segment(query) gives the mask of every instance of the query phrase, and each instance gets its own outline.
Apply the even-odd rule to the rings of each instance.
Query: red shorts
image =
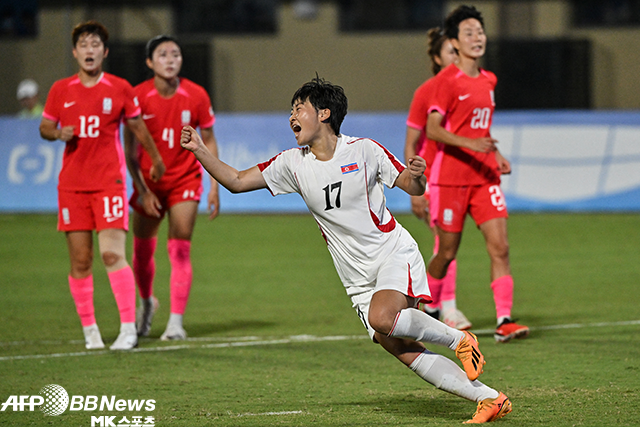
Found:
[[[477,226],[489,220],[496,218],[507,218],[508,214],[505,199],[499,184],[487,184],[478,186],[444,186],[434,185],[430,186],[430,209],[432,222],[444,231],[456,233],[462,232],[467,212],[473,218]]]
[[[129,208],[126,195],[126,187],[117,188],[94,192],[80,192],[59,190],[58,195],[58,231],[74,231],[95,230],[100,231],[104,229],[119,229],[128,230]]]
[[[179,203],[187,201],[192,201],[199,202],[203,190],[201,173],[191,174],[178,180],[171,180],[163,178],[158,182],[154,182],[145,176],[145,180],[151,192],[155,194],[161,205],[160,211],[161,217],[173,206]],[[144,216],[148,216],[145,212],[141,202],[139,193],[134,186],[134,191],[130,199],[130,205],[136,212]]]

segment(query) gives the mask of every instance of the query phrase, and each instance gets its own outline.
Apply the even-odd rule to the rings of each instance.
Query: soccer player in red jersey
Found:
[[[92,265],[93,259],[93,230],[97,231],[99,248],[120,313],[121,326],[119,335],[110,348],[114,350],[128,350],[138,345],[135,327],[135,283],[133,274],[125,255],[125,247],[129,208],[126,195],[126,164],[120,136],[120,125],[123,120],[127,128],[136,135],[150,153],[153,160],[152,175],[156,181],[163,175],[165,167],[140,116],[140,109],[131,85],[123,79],[102,71],[102,64],[108,53],[108,30],[96,20],[78,24],[72,31],[73,54],[79,65],[78,74],[55,82],[48,95],[40,127],[41,137],[51,141],[60,140],[66,143],[58,187],[58,230],[65,232],[71,263],[69,286],[83,327],[86,349],[105,348],[94,314]]]
[[[425,175],[429,177],[431,164],[433,163],[437,149],[437,143],[426,139],[426,123],[435,89],[432,78],[422,84],[414,93],[407,120],[407,129],[405,145],[405,160],[416,154],[424,158],[427,164]],[[429,284],[433,303],[420,306],[426,312],[450,326],[462,330],[470,329],[472,324],[457,307],[456,300],[456,283],[457,263],[454,258],[449,265],[445,277],[440,280],[433,279]],[[458,55],[451,42],[441,29],[437,27],[428,31],[428,53],[431,60],[432,72],[434,76],[444,68],[458,60]],[[434,254],[437,253],[439,240],[429,211],[430,203],[430,193],[428,188],[423,196],[411,196],[412,213],[427,224],[435,235],[434,248]],[[497,148],[495,153],[501,163],[505,165],[504,173],[510,173],[509,162],[501,156]]]
[[[154,73],[154,77],[142,83],[134,88],[142,110],[142,116],[151,134],[167,168],[165,175],[155,183],[151,178],[152,164],[150,156],[136,144],[128,144],[127,161],[134,183],[134,192],[130,200],[133,211],[134,250],[133,268],[142,302],[137,315],[137,331],[140,336],[147,336],[158,304],[153,292],[155,269],[154,255],[157,243],[157,234],[163,217],[168,214],[169,222],[167,248],[171,266],[170,285],[171,304],[170,317],[165,331],[161,336],[161,340],[182,340],[186,338],[186,332],[183,327],[183,319],[192,283],[192,267],[190,257],[191,241],[202,191],[202,167],[194,156],[179,146],[181,131],[184,126],[199,127],[207,149],[217,156],[217,145],[213,129],[215,118],[209,97],[204,88],[187,79],[178,76],[183,60],[180,45],[175,38],[163,34],[148,41],[146,48],[146,64]],[[217,216],[219,207],[218,184],[211,178],[211,188],[207,199],[211,220]],[[130,141],[133,135],[125,130],[125,139]]]
[[[504,158],[496,155],[496,140],[491,137],[490,128],[495,105],[493,92],[497,82],[496,75],[479,67],[479,62],[486,51],[486,38],[482,16],[474,7],[460,6],[445,19],[445,34],[451,41],[459,56],[458,62],[443,69],[434,79],[435,93],[432,100],[427,121],[427,138],[438,142],[429,177],[431,196],[431,214],[437,230],[439,241],[438,251],[428,265],[429,283],[443,279],[451,262],[455,259],[459,246],[465,218],[467,214],[471,215],[484,236],[491,263],[491,278],[497,317],[497,326],[494,336],[500,343],[528,335],[529,327],[514,322],[511,317],[513,298],[513,280],[511,274],[507,233],[507,209],[500,185],[500,174],[510,172],[510,166]]]
[[[425,174],[428,178],[436,152],[436,142],[426,140],[426,124],[430,100],[434,93],[433,77],[422,84],[415,92],[411,104],[407,120],[407,130],[405,144],[405,156],[406,162],[416,154],[425,159],[427,166]],[[432,303],[421,306],[424,311],[452,327],[462,330],[470,329],[472,325],[463,313],[457,309],[456,300],[456,259],[449,264],[446,276],[441,280],[429,283],[432,299]],[[428,52],[431,62],[432,71],[434,76],[443,68],[457,61],[458,55],[450,41],[444,34],[440,28],[434,28],[428,31]],[[428,186],[424,196],[411,196],[411,203],[412,211],[417,217],[425,222],[435,234],[434,225],[429,214],[429,200],[430,194]],[[436,233],[434,244],[434,253],[437,253],[439,240]]]

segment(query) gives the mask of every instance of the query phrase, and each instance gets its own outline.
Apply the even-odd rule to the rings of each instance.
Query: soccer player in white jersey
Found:
[[[478,403],[478,409],[469,423],[490,422],[511,412],[511,403],[505,395],[481,383],[477,378],[483,371],[484,360],[474,334],[449,327],[416,308],[419,301],[431,302],[424,262],[415,241],[386,208],[383,187],[397,186],[412,195],[425,194],[425,161],[417,155],[409,159],[407,167],[381,145],[371,139],[350,137],[340,134],[340,127],[347,112],[347,99],[342,88],[317,77],[301,87],[293,96],[290,123],[299,147],[282,152],[268,161],[243,171],[239,171],[221,161],[209,152],[197,132],[190,125],[183,128],[180,145],[192,152],[210,174],[222,185],[234,194],[266,188],[274,195],[296,192],[302,196],[326,241],[337,271],[355,309],[372,339],[426,381],[443,390]],[[451,348],[462,363],[464,371],[448,358],[428,351],[422,341]]]

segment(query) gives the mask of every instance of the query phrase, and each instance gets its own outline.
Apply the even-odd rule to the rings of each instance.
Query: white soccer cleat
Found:
[[[169,324],[166,329],[164,333],[161,335],[160,339],[163,341],[180,340],[184,340],[187,338],[187,334],[183,327],[179,325]]]
[[[85,339],[85,345],[86,349],[103,349],[105,346],[103,341],[97,324],[92,325],[87,327],[83,327],[83,331]]]
[[[447,325],[453,328],[460,330],[467,330],[471,328],[472,324],[460,310],[453,308],[443,311],[442,314],[441,321]]]
[[[135,323],[123,323],[121,325],[120,332],[116,340],[110,347],[111,350],[130,350],[137,346],[138,341],[138,337],[137,332],[135,327]]]
[[[137,308],[136,313],[136,327],[138,336],[148,336],[151,328],[152,320],[156,311],[158,310],[159,306],[159,301],[155,296],[151,296],[151,298],[146,300],[141,300],[141,305]]]

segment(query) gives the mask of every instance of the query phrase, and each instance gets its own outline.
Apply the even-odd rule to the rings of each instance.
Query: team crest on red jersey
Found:
[[[341,166],[341,170],[342,174],[345,174],[357,171],[359,170],[357,163],[352,163],[347,165]]]
[[[112,112],[113,106],[113,102],[111,98],[107,97],[106,97],[104,98],[103,99],[103,114],[109,114]]]
[[[183,110],[181,114],[181,119],[183,127],[184,126],[189,125],[191,121],[191,112],[188,110]]]

